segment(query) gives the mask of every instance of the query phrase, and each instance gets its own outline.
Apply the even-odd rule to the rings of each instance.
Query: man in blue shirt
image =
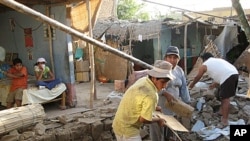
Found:
[[[169,46],[167,49],[166,54],[165,52],[164,60],[171,63],[172,65],[172,72],[175,77],[175,79],[171,80],[168,84],[166,88],[162,90],[159,94],[159,100],[158,105],[163,108],[161,110],[164,114],[169,115],[173,115],[175,114],[168,109],[167,109],[165,105],[166,101],[170,102],[175,99],[180,99],[186,103],[190,103],[190,96],[187,85],[186,80],[186,78],[183,70],[179,65],[178,67],[178,63],[180,59],[179,53],[179,49],[177,47],[173,46]],[[165,141],[166,135],[168,139],[170,135],[171,136],[170,130],[169,129],[168,131],[166,127],[161,127],[156,124],[152,124],[151,126],[150,124],[150,134],[152,141]]]

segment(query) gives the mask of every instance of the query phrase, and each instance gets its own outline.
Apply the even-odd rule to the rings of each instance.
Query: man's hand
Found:
[[[156,111],[161,112],[162,112],[162,110],[161,106],[156,106]]]
[[[163,94],[167,100],[170,104],[175,101],[177,101],[172,95],[165,91],[163,91]]]
[[[166,121],[164,119],[160,118],[159,117],[159,121],[157,122],[159,126],[165,126]]]
[[[188,86],[188,89],[191,90],[194,86],[193,82],[192,84],[191,82]]]
[[[214,82],[210,85],[209,84],[209,89],[213,89],[219,86],[219,84]]]

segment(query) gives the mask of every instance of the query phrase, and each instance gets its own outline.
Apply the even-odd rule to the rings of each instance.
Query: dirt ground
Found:
[[[78,83],[77,81],[75,85],[76,90],[77,104],[75,108],[69,108],[65,110],[62,110],[57,107],[59,107],[58,104],[60,103],[49,103],[44,105],[45,112],[47,116],[47,117],[51,118],[65,114],[68,114],[75,113],[87,110],[90,106],[90,101],[89,103],[90,98],[91,86],[90,82]],[[93,108],[104,105],[103,104],[103,102],[112,91],[114,91],[114,83],[102,83],[96,82],[96,88],[97,100],[94,100],[93,104]]]
[[[77,105],[77,107],[89,107],[89,103],[91,88],[91,84],[89,83],[77,83],[76,86]],[[100,101],[102,103],[105,98],[113,91],[114,91],[114,83],[101,83],[97,82],[95,86],[96,86],[96,90],[97,100],[94,101],[94,107],[99,105]]]

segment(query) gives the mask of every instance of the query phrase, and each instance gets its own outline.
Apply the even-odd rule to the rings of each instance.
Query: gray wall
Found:
[[[18,53],[20,59],[22,59],[24,65],[27,67],[29,74],[34,75],[33,65],[34,65],[36,61],[38,57],[43,57],[47,60],[47,64],[51,69],[51,63],[50,54],[49,43],[48,39],[44,38],[44,27],[42,22],[36,20],[32,17],[25,14],[14,11],[8,11],[10,12],[1,13],[0,16],[1,21],[0,24],[0,45],[6,49],[6,52]],[[71,42],[71,36],[67,38],[67,34],[60,30],[56,29],[55,34],[55,40],[53,40],[53,52],[55,72],[54,72],[57,78],[62,78],[63,82],[70,83],[75,80],[70,78],[70,74],[74,76],[74,73],[70,73],[69,68],[73,69],[72,68],[73,61],[69,62],[70,59],[69,54],[73,54],[68,52],[68,46]],[[65,24],[69,24],[66,20],[66,10],[65,6],[56,6],[51,8],[51,14],[54,15],[55,20]],[[28,50],[25,46],[24,36],[24,32],[23,28],[32,28],[32,34],[34,47],[30,48],[33,55],[33,59],[31,61],[28,56]],[[46,8],[45,6],[34,6],[33,9],[44,14],[45,14]],[[14,19],[16,24],[13,33],[10,29],[10,19]]]
[[[161,36],[161,41],[162,57],[164,57],[167,47],[171,45],[176,46],[179,48],[180,52],[180,56],[183,57],[184,55],[183,46],[184,48],[184,26],[182,27],[180,27],[180,34],[176,34],[174,29],[169,28],[165,25],[163,25],[162,28],[160,38]],[[187,56],[199,56],[200,51],[201,53],[202,44],[204,33],[200,31],[204,30],[202,29],[197,30],[196,23],[192,23],[194,24],[189,25],[187,31],[187,39],[188,37],[187,45]],[[157,39],[154,39],[154,44],[155,52],[156,54],[157,44]],[[156,58],[156,55],[155,56]]]

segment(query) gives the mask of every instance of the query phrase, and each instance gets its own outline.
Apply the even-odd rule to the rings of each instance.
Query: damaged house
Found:
[[[12,59],[18,57],[22,60],[24,65],[27,67],[29,76],[29,86],[34,85],[34,65],[39,57],[45,58],[49,67],[50,67],[56,78],[60,78],[66,85],[66,104],[71,107],[75,106],[77,102],[75,91],[75,74],[74,61],[75,46],[74,42],[79,40],[78,38],[49,25],[39,18],[36,19],[28,14],[24,14],[24,10],[16,11],[2,4],[0,6],[0,16],[1,20],[0,27],[1,31],[0,36],[0,46],[4,48],[6,52],[5,62],[1,62],[11,66]],[[44,0],[33,0],[31,1],[23,0],[14,1],[28,6],[37,12],[47,16],[56,21],[73,28],[83,33],[88,34],[90,22],[94,26],[101,2],[101,0],[91,0],[91,4],[87,4],[87,1],[75,0],[74,1],[68,0],[54,0],[50,1]],[[6,78],[1,78],[1,86],[3,86],[1,90],[1,102],[3,106],[5,106],[6,96],[8,92],[10,84]],[[88,23],[88,17],[93,20]],[[4,4],[4,1],[0,2]]]
[[[181,59],[179,63],[187,75],[191,71],[197,59],[209,41],[213,41],[217,47],[223,58],[233,63],[247,47],[249,43],[248,42],[245,34],[239,25],[235,22],[229,22],[225,24],[214,24],[209,22],[193,19],[187,22],[176,22],[170,19],[166,19],[162,21],[133,22],[116,20],[106,18],[108,19],[99,19],[94,27],[93,33],[95,38],[117,49],[135,57],[149,64],[153,64],[154,60],[162,59],[168,46],[172,45],[179,47]],[[125,80],[133,68],[134,71],[145,69],[136,64],[132,64],[126,60],[104,51],[101,49],[96,49],[95,53],[97,78],[99,76],[105,77],[111,80]],[[111,67],[113,71],[109,71]],[[237,67],[241,67],[242,64]]]

